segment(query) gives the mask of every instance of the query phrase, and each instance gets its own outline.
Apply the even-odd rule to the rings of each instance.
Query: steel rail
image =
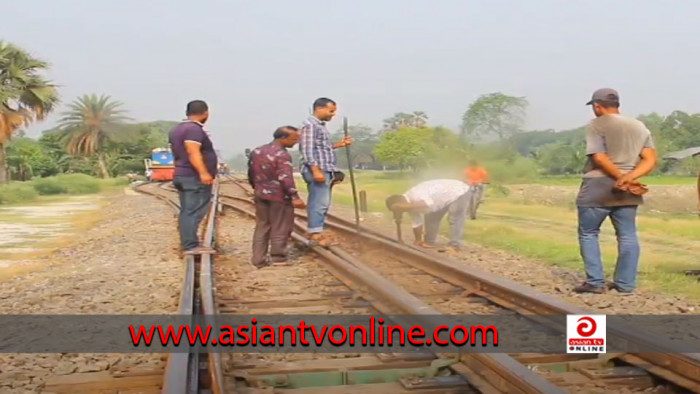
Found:
[[[536,291],[509,280],[472,267],[468,269],[462,267],[462,262],[436,252],[420,250],[411,246],[400,244],[380,233],[364,228],[358,233],[353,224],[343,219],[334,217],[326,223],[331,227],[353,236],[359,236],[383,246],[404,257],[407,264],[438,277],[452,284],[466,289],[496,304],[523,314],[523,316],[564,332],[566,328],[554,315],[581,314],[585,315],[596,314],[592,311],[572,305],[554,297]],[[679,349],[677,345],[639,328],[615,322],[607,325],[607,333],[609,338],[637,349],[653,349],[654,352],[619,354],[617,358],[644,369],[677,385],[700,393],[700,354],[690,353],[680,353],[684,349]],[[250,200],[241,197],[223,196],[234,200],[253,204]],[[297,217],[306,217],[298,213]],[[347,225],[337,223],[345,221]]]
[[[502,354],[464,354],[459,357],[463,366],[458,373],[462,372],[469,381],[475,380],[474,375],[487,382],[490,389],[496,389],[502,392],[515,393],[562,393],[566,392],[555,386],[508,355]],[[393,282],[379,275],[365,264],[336,246],[328,249],[318,246],[309,246],[311,250],[330,263],[334,270],[342,272],[343,276],[348,278],[358,286],[370,288],[373,294],[381,294],[381,300],[387,302],[402,313],[418,315],[440,315],[439,312]],[[223,204],[251,217],[255,217],[254,213],[227,202]],[[309,241],[297,233],[293,233],[292,237],[299,243],[309,245]],[[298,231],[302,227],[301,223],[294,221]],[[385,309],[385,313],[392,312]]]
[[[566,327],[552,319],[553,315],[588,315],[596,313],[531,289],[517,283],[472,267],[465,269],[460,261],[432,252],[425,252],[378,237],[363,231],[360,236],[386,247],[405,257],[406,263],[440,278],[454,285],[462,287],[501,306],[517,311],[527,317],[565,332]],[[700,354],[682,353],[683,349],[670,341],[661,339],[646,330],[612,321],[607,327],[608,338],[638,349],[653,349],[653,352],[628,354],[620,354],[618,358],[644,369],[689,390],[700,392]],[[353,227],[328,223],[333,227],[348,234],[358,235]],[[650,364],[656,368],[649,369]]]
[[[201,258],[199,280],[200,293],[202,306],[202,312],[207,325],[216,327],[215,316],[217,312],[214,300],[215,289],[213,281],[213,260],[211,255],[207,254],[202,254]],[[210,352],[207,357],[211,390],[215,394],[225,394],[226,391],[223,376],[223,369],[220,354],[215,352]],[[219,201],[219,181],[217,180],[214,186],[212,199],[206,225],[203,244],[207,247],[213,247],[215,243],[216,231],[216,219],[218,215]]]
[[[185,272],[179,300],[178,315],[187,316],[190,324],[195,324],[194,316],[203,315],[206,323],[214,326],[213,317],[216,313],[214,301],[214,292],[212,276],[212,259],[210,254],[199,255],[199,261],[193,256],[185,256],[184,261]],[[200,392],[201,387],[199,366],[201,355],[192,350],[187,353],[170,353],[167,358],[163,383],[162,394],[196,394]],[[215,243],[216,221],[218,210],[219,183],[217,179],[212,192],[212,201],[209,208],[202,242],[204,246],[213,247]],[[209,383],[214,394],[225,394],[222,363],[219,353],[208,353],[207,362],[208,367]],[[172,206],[179,209],[179,204],[164,195],[151,190],[144,190],[147,183],[134,188],[138,191],[152,195],[167,202]],[[174,193],[173,189],[163,185],[159,185],[159,189],[164,190],[168,193]]]
[[[196,387],[192,388],[192,382],[197,382],[197,377],[198,371],[191,368],[192,364],[197,365],[194,362],[192,353],[170,353],[167,359],[162,392],[170,394],[181,393],[191,393],[196,392]],[[184,316],[189,316],[190,324],[193,324],[193,318],[195,311],[195,260],[193,256],[187,256],[185,259],[185,271],[179,303],[178,314]]]
[[[167,358],[163,381],[162,394],[194,394],[199,392],[199,380],[198,355],[190,351],[186,353],[170,353]],[[188,324],[194,324],[194,316],[198,314],[199,304],[197,297],[197,287],[196,280],[197,262],[194,256],[186,256],[184,260],[184,272],[178,307],[178,315],[187,316]],[[140,192],[148,194],[166,202],[173,208],[179,211],[179,204],[161,193],[145,188],[153,183],[147,183],[136,186],[134,189]],[[159,185],[158,190],[164,190],[163,186]],[[165,191],[171,194],[172,191]]]

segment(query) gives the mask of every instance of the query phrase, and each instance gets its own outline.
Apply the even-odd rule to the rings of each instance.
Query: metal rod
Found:
[[[356,189],[356,185],[354,177],[353,165],[350,152],[350,146],[345,146],[347,157],[349,172],[351,182],[353,198],[354,206],[355,220],[357,229],[359,232],[360,223],[357,194]],[[344,117],[343,124],[344,136],[347,137],[349,136],[348,126],[348,122],[347,117]]]
[[[396,221],[396,226],[397,238],[400,243],[404,243],[402,238],[401,223],[400,221]]]
[[[366,191],[362,190],[359,193],[360,207],[360,211],[365,213],[368,212],[367,198],[367,194]]]

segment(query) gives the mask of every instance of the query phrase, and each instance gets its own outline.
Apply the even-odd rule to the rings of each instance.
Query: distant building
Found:
[[[681,175],[694,175],[697,169],[695,164],[689,163],[689,166],[683,163],[690,159],[700,157],[700,147],[693,147],[667,154],[661,157],[665,160],[665,162],[662,168],[662,172],[672,172]]]
[[[680,161],[688,158],[695,157],[700,155],[700,147],[695,147],[669,153],[661,157],[666,160],[671,160]]]

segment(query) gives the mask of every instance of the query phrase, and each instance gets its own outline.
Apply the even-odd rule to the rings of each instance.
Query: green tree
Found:
[[[570,130],[556,131],[552,130],[534,131],[529,131],[520,133],[513,135],[509,138],[509,145],[513,146],[520,155],[527,157],[534,157],[539,149],[545,145],[557,143],[568,144],[578,144],[585,140],[586,126]]]
[[[655,145],[660,157],[672,152],[700,146],[700,114],[691,114],[681,111],[675,111],[667,116],[663,116],[656,113],[641,115],[637,118],[644,123],[651,132]],[[683,172],[692,167],[692,159],[690,164],[684,163],[687,159],[679,163],[674,161],[663,161],[657,168],[659,172],[678,171]]]
[[[664,118],[657,133],[658,137],[665,146],[671,150],[677,150],[700,146],[700,114],[690,114],[680,111],[675,111]]]
[[[436,127],[429,130],[431,133],[430,142],[426,148],[428,162],[430,166],[450,167],[463,166],[467,160],[468,152],[468,147],[452,130],[442,127]]]
[[[581,173],[586,159],[585,154],[585,147],[583,143],[576,144],[556,143],[543,146],[538,150],[536,159],[541,168],[548,174],[552,175],[569,174]]]
[[[434,130],[425,128],[403,128],[395,132],[383,134],[380,138],[380,142],[375,147],[374,152],[377,158],[386,165],[398,167],[402,170],[411,167],[416,171],[428,165],[431,159],[431,154],[435,152],[434,145],[432,139],[434,136]]]
[[[370,127],[363,125],[350,125],[348,128],[349,135],[354,138],[354,143],[349,147],[353,165],[363,167],[374,167],[377,161],[374,152],[374,148],[379,142],[379,135]],[[338,151],[338,165],[343,168],[348,168],[347,155],[345,152]],[[344,134],[342,129],[336,132],[332,137],[335,142],[343,138]]]
[[[5,155],[6,146],[14,133],[24,126],[35,121],[42,120],[54,107],[58,100],[58,96],[54,86],[40,74],[48,69],[48,63],[33,57],[27,52],[15,46],[4,41],[0,41],[0,184],[7,182],[7,161]]]
[[[428,115],[422,111],[415,111],[412,113],[402,113],[404,112],[397,113],[393,116],[384,120],[383,131],[396,131],[405,128],[422,128],[427,126]]]
[[[63,113],[63,117],[58,121],[63,134],[67,152],[72,155],[96,156],[101,177],[106,178],[111,177],[105,161],[105,154],[103,148],[107,141],[115,139],[119,132],[125,129],[124,122],[128,119],[121,108],[122,104],[116,101],[112,101],[110,97],[103,95],[99,97],[93,94],[80,97],[71,103],[68,110]]]
[[[40,142],[30,138],[17,138],[15,137],[8,146],[7,151],[7,157],[11,178],[23,181],[29,180],[33,176],[42,176],[42,177],[54,175],[58,173],[58,165],[44,150]]]
[[[515,97],[506,95],[499,92],[480,96],[469,108],[463,116],[461,130],[461,135],[464,140],[467,136],[482,137],[496,136],[502,141],[511,136],[521,131],[524,124],[525,111],[528,105],[528,101],[523,97]]]
[[[637,119],[643,122],[650,131],[655,132],[660,130],[664,120],[663,116],[655,112],[648,114],[644,114],[637,117]]]
[[[57,129],[52,129],[43,132],[41,137],[38,140],[38,142],[47,156],[56,165],[58,173],[64,173],[68,172],[70,162],[72,158],[67,152],[65,148],[65,144],[63,143],[61,135]]]

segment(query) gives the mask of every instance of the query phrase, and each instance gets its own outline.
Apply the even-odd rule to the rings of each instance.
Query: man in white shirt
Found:
[[[441,179],[421,183],[415,186],[402,195],[393,195],[386,199],[386,207],[397,215],[407,211],[413,219],[413,231],[416,245],[429,248],[434,247],[439,231],[441,220],[447,213],[450,226],[450,240],[447,247],[459,249],[463,235],[465,222],[468,210],[470,186],[459,180]]]

